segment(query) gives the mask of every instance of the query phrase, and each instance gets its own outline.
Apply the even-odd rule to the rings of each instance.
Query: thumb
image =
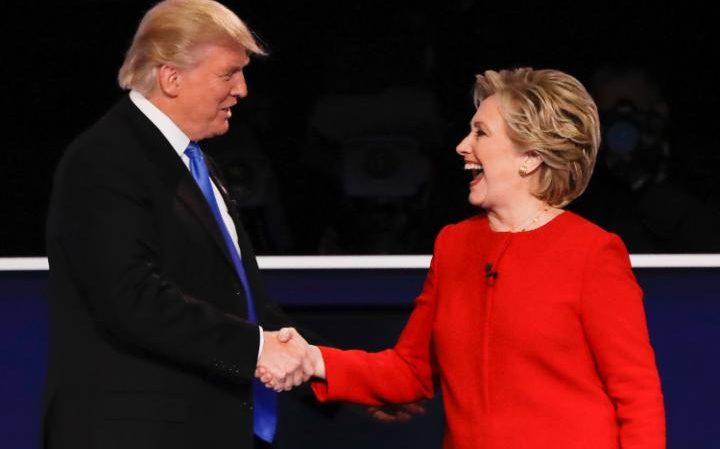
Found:
[[[277,337],[280,342],[285,343],[289,341],[292,338],[294,329],[290,328],[283,328],[278,332]]]

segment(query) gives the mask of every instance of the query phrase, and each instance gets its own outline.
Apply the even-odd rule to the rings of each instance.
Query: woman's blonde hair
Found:
[[[511,70],[489,71],[477,76],[474,96],[476,107],[484,99],[492,95],[497,97],[501,114],[506,124],[509,138],[520,146],[534,150],[541,156],[543,162],[538,169],[539,181],[533,194],[538,198],[558,207],[564,206],[579,196],[586,188],[593,171],[601,136],[597,108],[592,98],[580,82],[568,74],[555,70],[534,70],[530,68],[520,68]]]
[[[191,67],[198,62],[195,50],[205,44],[241,46],[250,54],[266,54],[251,32],[241,19],[225,6],[213,0],[165,0],[160,2],[147,12],[141,21],[118,75],[118,82],[123,89],[134,89],[145,95],[149,94],[155,86],[154,76],[158,67],[165,64],[181,68]]]

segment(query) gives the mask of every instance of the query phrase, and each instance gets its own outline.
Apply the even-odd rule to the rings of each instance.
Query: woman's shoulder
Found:
[[[558,224],[563,232],[567,232],[569,231],[574,235],[585,238],[606,238],[613,234],[595,223],[571,211],[565,211],[557,218],[561,218]]]
[[[566,210],[561,216],[563,220],[559,227],[562,232],[576,242],[582,242],[588,249],[599,248],[609,245],[622,247],[625,252],[625,246],[620,237],[616,234],[603,228],[595,223],[575,213]]]
[[[446,225],[441,229],[436,238],[433,253],[437,255],[438,253],[453,254],[464,253],[471,248],[475,248],[482,242],[489,242],[492,238],[489,229],[487,218],[484,214],[479,214],[458,222]]]
[[[444,236],[461,237],[467,235],[477,236],[479,232],[483,232],[489,229],[486,214],[480,213],[457,222],[446,225],[440,230],[439,237]]]
[[[568,210],[564,210],[564,212],[558,217],[564,218],[567,226],[577,227],[579,229],[586,229],[592,232],[602,232],[605,230],[595,223],[572,211]]]

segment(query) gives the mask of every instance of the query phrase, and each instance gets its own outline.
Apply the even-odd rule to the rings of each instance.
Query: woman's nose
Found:
[[[470,153],[470,149],[469,136],[467,136],[461,140],[457,145],[456,147],[456,151],[459,155],[464,156]]]

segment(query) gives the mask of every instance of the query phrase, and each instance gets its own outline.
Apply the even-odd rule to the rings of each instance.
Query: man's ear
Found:
[[[179,94],[181,85],[181,75],[177,69],[177,68],[164,64],[156,69],[157,84],[164,95],[175,98]]]

